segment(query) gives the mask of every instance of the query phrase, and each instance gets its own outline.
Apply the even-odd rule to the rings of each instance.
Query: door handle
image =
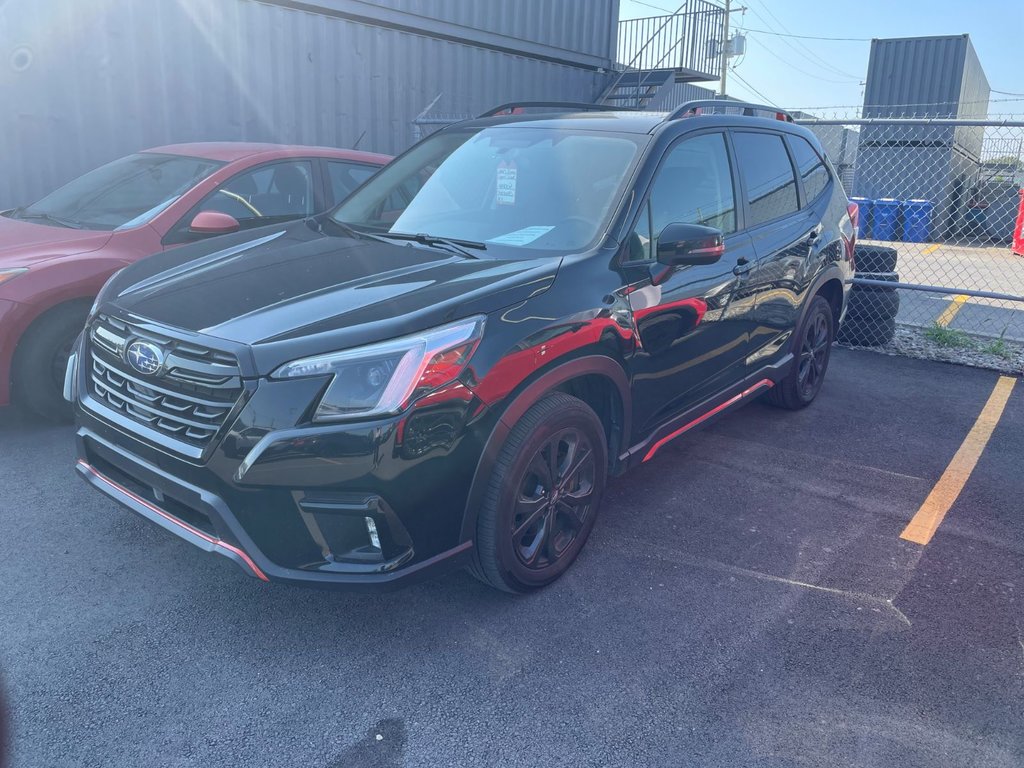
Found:
[[[741,256],[737,261],[736,265],[733,269],[733,273],[738,276],[745,274],[751,271],[754,265],[751,261]]]
[[[806,238],[808,243],[812,245],[816,243],[820,236],[823,228],[820,225],[809,231]]]

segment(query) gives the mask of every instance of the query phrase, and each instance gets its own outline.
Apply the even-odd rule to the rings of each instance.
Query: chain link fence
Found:
[[[922,119],[804,119],[797,119],[816,133],[836,166],[848,195],[861,206],[855,284],[847,318],[838,338],[843,344],[1021,372],[1024,367],[1024,256],[1013,253],[1012,243],[1024,182],[1024,119],[986,120]]]

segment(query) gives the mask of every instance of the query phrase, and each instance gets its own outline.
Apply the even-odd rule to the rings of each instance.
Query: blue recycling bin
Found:
[[[904,235],[903,240],[909,242],[928,242],[931,238],[931,219],[934,206],[933,201],[920,199],[912,199],[903,202],[904,222]]]
[[[897,232],[900,212],[902,205],[901,201],[890,198],[874,199],[872,207],[873,214],[872,229],[872,239],[883,241],[893,241],[897,239]]]
[[[850,201],[857,204],[859,209],[857,235],[858,238],[867,238],[869,230],[869,218],[871,213],[872,203],[872,199],[861,197],[850,197]]]

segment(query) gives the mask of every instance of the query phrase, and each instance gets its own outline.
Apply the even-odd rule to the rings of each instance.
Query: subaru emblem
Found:
[[[141,341],[135,341],[128,345],[126,352],[126,359],[130,366],[140,373],[147,375],[156,375],[163,367],[165,356],[163,351],[152,343]]]

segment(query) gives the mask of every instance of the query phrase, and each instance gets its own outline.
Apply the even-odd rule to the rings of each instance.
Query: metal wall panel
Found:
[[[408,13],[449,22],[471,29],[478,29],[544,44],[570,52],[583,53],[612,60],[619,12],[619,0],[373,0],[373,4],[382,5]]]
[[[361,137],[360,149],[394,153],[411,144],[414,118],[440,94],[433,111],[471,114],[510,99],[593,101],[608,79],[598,72],[247,0],[9,0],[0,6],[0,89],[6,105],[0,112],[0,208],[28,203],[91,168],[136,150],[168,143],[208,140],[240,140],[351,146]]]
[[[715,97],[716,91],[689,83],[674,83],[671,88],[663,98],[651,103],[649,107],[652,111],[672,111],[687,101],[711,99]]]

